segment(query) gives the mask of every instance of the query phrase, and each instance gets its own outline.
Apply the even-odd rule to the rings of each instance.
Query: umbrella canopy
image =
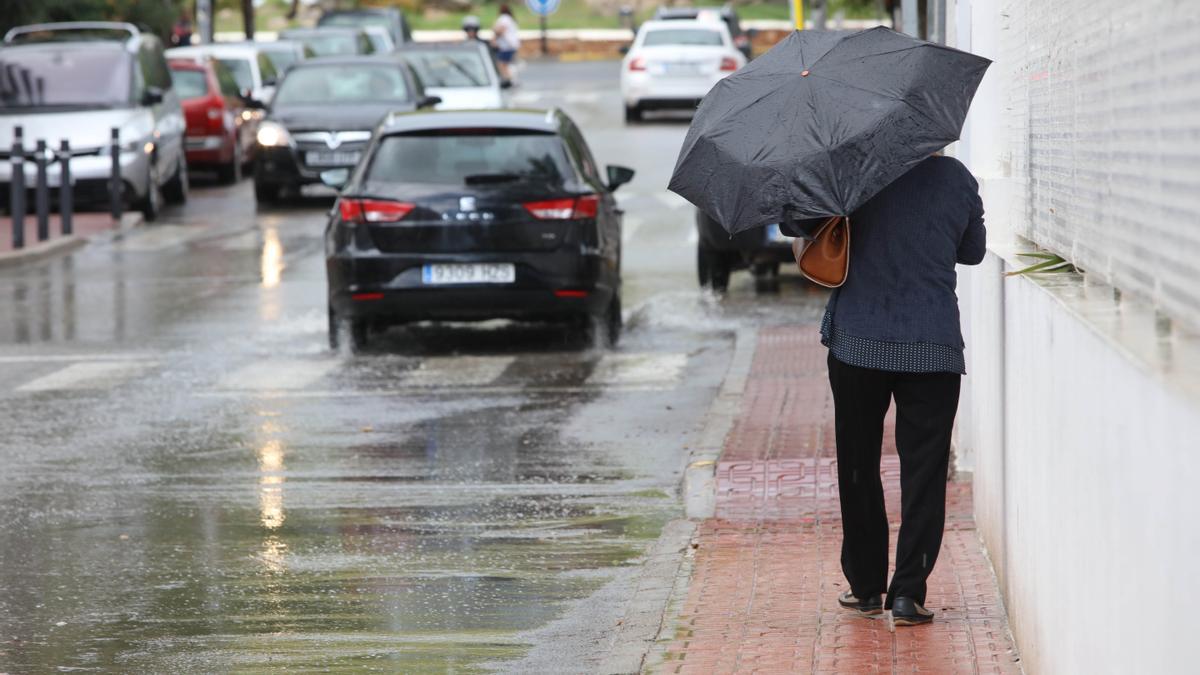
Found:
[[[799,30],[736,73],[719,82],[701,102],[681,149],[669,186],[734,233],[767,224],[849,214],[921,160],[958,139],[972,97],[990,61],[962,51],[916,39],[883,27],[854,33]]]

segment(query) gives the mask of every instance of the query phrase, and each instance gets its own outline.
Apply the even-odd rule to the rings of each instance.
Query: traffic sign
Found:
[[[526,0],[526,4],[530,11],[537,15],[544,17],[552,14],[558,10],[562,0]]]

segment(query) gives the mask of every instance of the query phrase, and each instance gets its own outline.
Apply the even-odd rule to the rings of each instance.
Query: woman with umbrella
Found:
[[[957,302],[955,263],[978,264],[986,251],[983,211],[976,181],[958,160],[934,154],[958,138],[970,101],[989,62],[979,57],[880,28],[853,34],[798,31],[738,73],[720,82],[702,102],[682,149],[670,186],[734,232],[776,222],[790,235],[812,237],[811,223],[827,223],[830,216],[849,216],[822,233],[840,233],[850,262],[836,280],[821,328],[834,400],[839,489],[843,526],[842,567],[851,589],[838,598],[840,605],[871,616],[889,609],[897,626],[931,622],[933,613],[925,608],[926,582],[938,555],[943,533],[950,440],[965,363]],[[893,398],[897,404],[896,440],[901,466],[902,509],[894,575],[888,584],[888,523],[879,471],[885,414]]]

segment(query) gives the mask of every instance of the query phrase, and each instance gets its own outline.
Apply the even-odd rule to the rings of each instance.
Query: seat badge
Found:
[[[459,201],[459,210],[465,212],[476,211],[476,198],[472,196],[462,196]]]

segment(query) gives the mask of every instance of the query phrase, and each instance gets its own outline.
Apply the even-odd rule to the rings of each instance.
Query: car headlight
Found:
[[[269,121],[263,121],[258,129],[256,138],[259,145],[265,147],[277,147],[289,145],[291,142],[290,136],[286,128],[277,122]]]

